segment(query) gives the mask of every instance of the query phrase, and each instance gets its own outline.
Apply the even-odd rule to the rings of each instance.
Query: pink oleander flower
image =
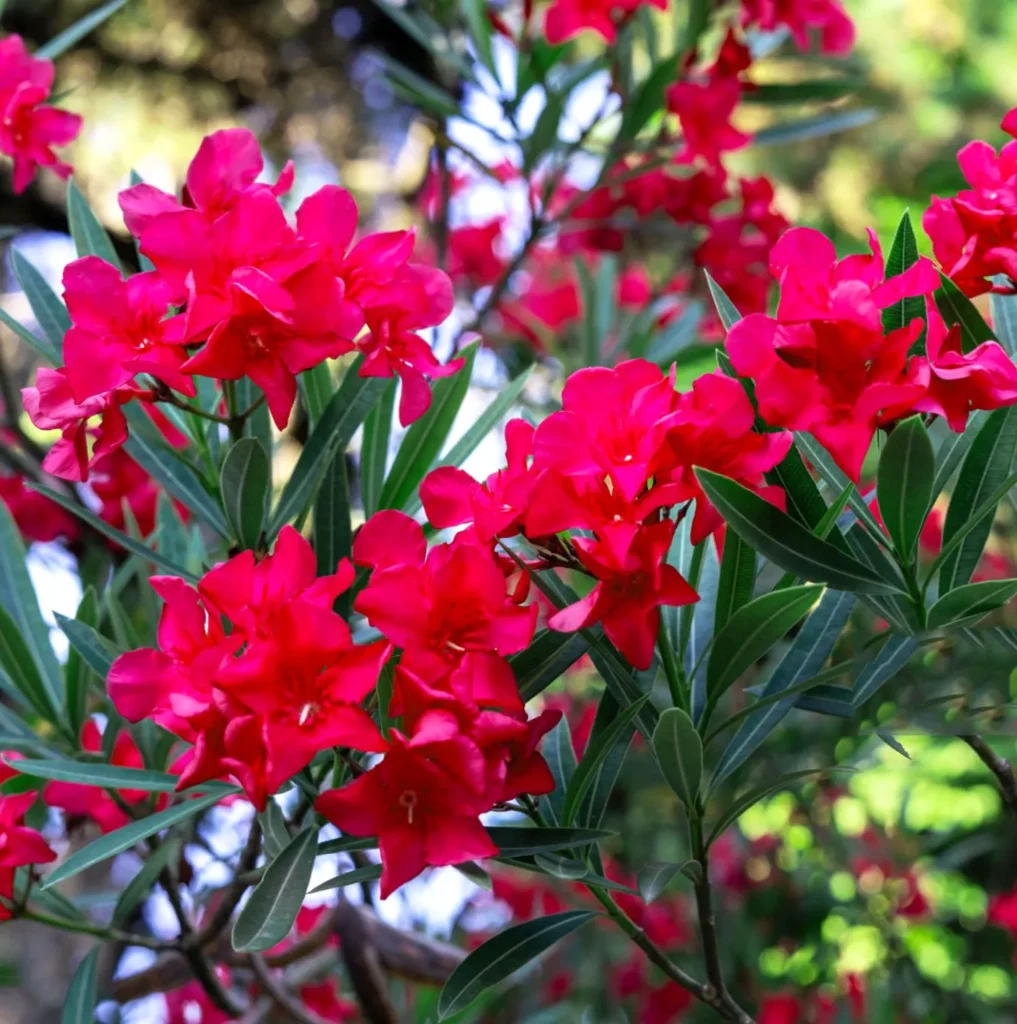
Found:
[[[798,48],[804,52],[810,49],[812,32],[820,33],[820,48],[822,52],[837,55],[845,55],[851,50],[855,37],[855,26],[838,0],[741,0],[742,13],[741,20],[743,26],[757,28],[764,31],[772,31],[784,26],[788,28]]]

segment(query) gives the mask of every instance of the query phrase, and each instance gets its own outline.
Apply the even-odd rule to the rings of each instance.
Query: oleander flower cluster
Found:
[[[64,295],[72,325],[63,342],[64,366],[40,369],[35,387],[24,389],[25,409],[38,428],[62,432],[44,461],[44,470],[64,479],[82,481],[125,443],[129,431],[123,407],[132,401],[184,403],[196,399],[196,375],[222,382],[247,378],[262,390],[276,426],[285,428],[297,394],[296,375],[331,358],[359,351],[362,376],[399,377],[403,383],[399,412],[403,425],[418,419],[430,405],[428,379],[457,372],[462,361],[441,364],[418,331],[443,323],[453,308],[452,284],[442,271],[410,261],[416,235],[410,230],[370,234],[355,242],[358,213],[354,198],[338,186],[324,186],[302,202],[291,225],[278,200],[293,184],[293,165],[287,165],[274,185],[259,181],[264,161],[252,132],[231,128],[208,135],[189,166],[182,201],[148,184],[137,184],[119,195],[125,222],[153,269],[123,279],[120,269],[93,255],[71,262],[63,273]]]

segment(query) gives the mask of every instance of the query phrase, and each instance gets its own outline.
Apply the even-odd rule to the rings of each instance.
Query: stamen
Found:
[[[418,797],[414,790],[406,790],[401,793],[399,799],[399,804],[407,810],[408,824],[413,825],[414,810],[418,802]]]

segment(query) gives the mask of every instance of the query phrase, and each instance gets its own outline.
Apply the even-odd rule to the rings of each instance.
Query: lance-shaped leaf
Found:
[[[75,644],[71,642],[64,673],[65,677],[67,716],[71,734],[78,737],[86,717],[89,682],[95,674],[104,682],[107,674],[95,671],[89,658],[84,657]],[[68,635],[67,623],[74,623],[70,630],[80,629],[86,638],[86,644],[97,635],[94,628],[99,622],[99,601],[94,587],[88,585],[73,620],[68,620],[56,612],[55,616],[58,626]]]
[[[929,611],[927,625],[930,630],[947,626],[970,625],[1008,602],[1017,592],[1017,579],[991,580],[962,585],[947,593],[935,603]]]
[[[499,857],[520,857],[592,845],[615,834],[601,829],[519,826],[490,826],[486,829],[492,841],[499,847]]]
[[[86,15],[56,36],[37,50],[35,56],[41,59],[54,60],[72,47],[101,25],[126,4],[129,0],[111,0]]]
[[[43,885],[44,890],[92,866],[131,848],[148,837],[181,822],[220,801],[225,796],[221,788],[213,792],[181,802],[165,810],[133,822],[101,837],[74,853],[50,873]]]
[[[281,942],[290,932],[307,892],[317,854],[317,828],[309,827],[296,836],[268,867],[234,924],[232,932],[232,946],[239,952],[261,952]]]
[[[365,516],[370,517],[378,508],[378,503],[385,478],[396,391],[396,382],[394,378],[386,386],[381,398],[368,414],[364,422],[360,459],[361,494]]]
[[[997,337],[1006,352],[1013,358],[1017,354],[1017,295],[1009,292],[1005,293],[998,293],[994,291],[990,297],[990,307],[992,323]],[[1005,275],[998,275],[994,280],[994,284],[1009,289],[1009,283]]]
[[[565,820],[564,810],[566,794],[576,769],[577,763],[567,718],[564,714],[553,730],[548,733],[542,745],[542,752],[555,783],[555,789],[541,798],[541,806],[544,814],[555,825],[563,824]]]
[[[72,178],[68,186],[67,203],[68,220],[77,255],[81,257],[92,255],[100,258],[122,272],[116,251],[108,234],[101,224],[75,182]]]
[[[821,585],[804,585],[770,592],[756,599],[739,610],[716,637],[711,652],[707,672],[707,713],[715,707],[720,698],[739,677],[768,652],[818,601],[823,589]]]
[[[570,634],[545,630],[540,632],[526,649],[509,658],[522,700],[526,702],[541,693],[586,653],[588,646],[587,640],[580,633]]]
[[[886,261],[885,278],[889,279],[900,275],[917,261],[919,257],[916,238],[912,224],[909,211],[905,210],[899,222]],[[923,318],[925,314],[924,299],[920,296],[905,296],[882,311],[883,331],[888,332],[905,327],[915,318]]]
[[[310,893],[318,893],[348,886],[354,884],[377,881],[381,878],[383,868],[381,864],[368,864],[340,874],[320,884],[310,891]]]
[[[316,495],[313,510],[314,543],[319,576],[334,574],[340,559],[350,557],[352,550],[352,530],[350,493],[345,451],[340,450],[336,454]],[[338,610],[348,619],[351,607],[352,593],[349,589],[338,597]]]
[[[133,789],[148,792],[174,792],[179,782],[178,777],[167,773],[94,762],[63,760],[39,760],[24,758],[13,762],[12,766],[20,773],[34,777],[89,786],[117,789]],[[199,784],[201,792],[214,792],[222,796],[238,792],[237,787],[219,781],[211,781]]]
[[[53,361],[57,364],[62,363],[63,340],[65,333],[70,327],[70,320],[66,307],[43,276],[19,251],[16,247],[11,247],[11,260],[15,275],[24,292],[34,316],[48,343],[49,347],[57,358]]]
[[[911,563],[916,549],[919,535],[932,501],[932,486],[935,469],[935,455],[921,416],[915,415],[897,424],[886,443],[880,457],[877,480],[877,496],[882,517],[900,558],[906,563]]]
[[[266,496],[270,486],[270,458],[259,441],[252,437],[243,437],[231,446],[223,463],[220,475],[220,484],[225,512],[233,535],[243,548],[256,549],[261,536],[265,510]]]
[[[869,108],[848,110],[782,123],[759,131],[753,136],[752,143],[755,146],[782,144],[823,137],[869,124],[879,116],[879,111]]]
[[[600,761],[587,793],[580,806],[576,820],[581,825],[588,828],[597,828],[601,823],[606,813],[608,805],[627,753],[631,738],[627,731],[623,731],[614,741],[606,756]],[[587,746],[597,743],[602,735],[611,729],[620,710],[617,700],[608,689],[601,696]]]
[[[756,575],[756,551],[739,535],[733,531],[725,537],[723,554],[721,562],[714,615],[714,633],[719,634],[735,612],[749,602],[752,598]]]
[[[905,666],[916,649],[919,642],[913,637],[891,634],[874,659],[860,672],[852,687],[851,698],[853,708],[858,709],[901,669]],[[815,692],[809,696],[816,697]]]
[[[525,922],[506,929],[471,952],[455,969],[442,990],[438,1005],[439,1020],[445,1020],[466,1007],[481,993],[509,976],[566,936],[599,915],[590,911],[566,911]]]
[[[61,1024],[92,1024],[98,996],[98,961],[101,947],[91,949],[78,966],[73,976],[67,992],[61,1017]]]
[[[831,590],[824,594],[818,606],[813,610],[764,687],[761,697],[768,698],[795,687],[816,675],[832,651],[856,602],[855,595]],[[728,744],[714,772],[711,786],[715,786],[732,774],[766,738],[795,705],[796,697],[790,696],[784,700],[769,704],[748,717]]]
[[[943,539],[943,555],[954,536],[966,528],[966,535],[957,550],[944,558],[939,573],[940,594],[968,582],[981,556],[995,517],[995,508],[979,516],[979,506],[996,492],[1011,472],[1017,447],[1017,405],[992,412],[977,434],[965,457],[956,483],[953,489],[944,524]]]
[[[940,287],[934,294],[935,302],[948,328],[960,323],[962,351],[969,352],[984,341],[995,340],[994,333],[968,297],[947,277],[940,272]]]
[[[676,875],[681,874],[685,877],[690,877],[687,873],[701,867],[697,861],[688,861],[682,864],[663,862],[650,863],[639,869],[637,877],[637,885],[640,896],[644,903],[648,905],[655,901],[666,889],[670,882]]]
[[[358,358],[348,369],[340,387],[332,397],[311,433],[285,486],[270,520],[269,540],[273,539],[282,526],[302,513],[314,498],[328,467],[338,452],[343,451],[375,402],[380,398],[388,382],[383,378],[363,378],[358,374],[363,358]]]
[[[151,894],[151,889],[157,882],[163,870],[178,860],[181,850],[181,842],[177,838],[161,844],[145,860],[140,869],[124,888],[115,905],[111,921],[113,927],[122,928],[126,926],[134,912]]]
[[[35,591],[27,569],[27,555],[18,527],[6,506],[0,501],[0,606],[7,614],[13,627],[7,626],[3,631],[9,638],[14,631],[19,635],[21,645],[31,656],[23,662],[25,671],[38,679],[44,706],[51,709],[47,717],[60,710],[64,703],[64,677],[49,640],[49,629],[42,617]],[[17,641],[8,639],[8,643],[17,644]]]
[[[704,271],[710,293],[713,300],[719,317],[725,330],[729,330],[737,322],[741,319],[741,315],[736,307],[721,287],[712,277],[708,271]]]
[[[57,718],[57,709],[53,703],[30,649],[17,625],[4,608],[0,605],[0,677],[5,689],[13,688],[13,694],[24,706],[33,710],[43,718],[52,721]]]
[[[441,451],[448,437],[456,417],[468,391],[474,362],[479,342],[475,342],[462,351],[465,364],[456,374],[438,379],[433,385],[431,406],[409,429],[403,439],[385,482],[379,501],[379,508],[403,509],[411,500],[430,467]]]
[[[789,516],[735,481],[705,469],[697,468],[696,474],[708,497],[735,532],[780,567],[806,580],[853,592],[878,593],[892,592],[896,589],[890,583],[831,543],[817,537]]]
[[[663,711],[653,736],[653,749],[665,780],[691,814],[695,814],[698,809],[703,770],[703,748],[701,738],[689,716],[680,708],[670,708]]]

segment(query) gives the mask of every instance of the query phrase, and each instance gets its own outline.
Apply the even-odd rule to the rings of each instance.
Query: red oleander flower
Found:
[[[430,866],[442,866],[495,855],[498,851],[477,817],[488,808],[482,796],[486,780],[484,756],[475,743],[460,735],[433,742],[426,736],[423,743],[393,730],[391,747],[380,764],[342,788],[321,794],[314,807],[341,830],[355,836],[378,836],[382,862],[381,895],[383,899]]]
[[[62,537],[71,543],[80,536],[80,526],[78,520],[56,503],[26,486],[24,477],[17,474],[0,474],[0,501],[6,506],[26,542],[50,542]]]
[[[8,900],[13,898],[16,868],[34,864],[48,863],[55,859],[56,855],[39,832],[23,825],[24,816],[35,802],[37,795],[33,790],[25,793],[0,797],[0,895]],[[0,920],[8,920],[11,916],[10,911],[0,903]]]
[[[752,26],[764,31],[772,31],[784,26],[788,28],[799,49],[807,52],[810,48],[810,36],[815,31],[820,32],[820,48],[822,52],[837,55],[845,55],[852,49],[855,36],[854,25],[838,0],[741,0],[742,10],[741,24],[746,27]]]
[[[681,125],[684,147],[679,157],[680,162],[691,163],[699,157],[711,167],[720,167],[722,154],[742,148],[749,143],[752,137],[734,128],[729,121],[741,97],[742,87],[736,78],[718,79],[703,81],[678,81],[667,88],[667,107],[677,115]]]
[[[64,296],[72,324],[65,336],[63,347],[67,378],[76,401],[83,402],[127,384],[139,373],[149,373],[185,395],[195,396],[194,382],[180,368],[188,357],[182,345],[184,318],[168,315],[172,294],[165,281],[155,272],[135,274],[125,281],[117,269],[95,256],[88,256],[68,264],[63,274]]]
[[[616,22],[625,15],[634,11],[645,2],[666,11],[666,0],[555,0],[545,14],[545,32],[548,42],[555,44],[567,41],[586,29],[596,32],[608,43],[613,43],[617,37]]]
[[[602,543],[584,538],[574,538],[572,542],[580,560],[598,581],[586,597],[554,614],[548,621],[549,628],[562,632],[572,632],[601,621],[608,637],[636,669],[645,670],[651,665],[659,628],[659,605],[679,606],[699,601],[699,595],[666,560],[676,523],[669,519],[644,528],[637,533],[623,562],[616,561]]]

